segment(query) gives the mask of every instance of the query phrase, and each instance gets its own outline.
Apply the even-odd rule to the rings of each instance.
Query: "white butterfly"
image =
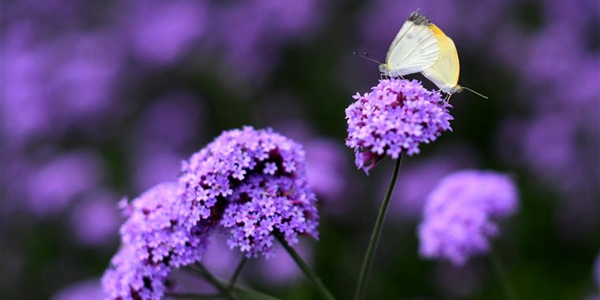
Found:
[[[387,53],[385,64],[380,64],[379,68],[383,75],[394,77],[401,77],[408,74],[421,73],[438,87],[440,91],[450,95],[461,92],[464,88],[484,98],[488,98],[466,87],[458,85],[458,81],[460,73],[460,65],[456,47],[452,39],[446,36],[444,32],[417,11],[409,16],[394,39]]]

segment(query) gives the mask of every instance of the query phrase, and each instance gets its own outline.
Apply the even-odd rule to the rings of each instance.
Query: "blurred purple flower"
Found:
[[[396,160],[404,151],[409,155],[420,153],[419,144],[433,142],[443,131],[451,130],[450,122],[453,118],[448,112],[449,104],[442,99],[439,93],[427,90],[416,80],[411,81],[395,79],[380,80],[378,85],[372,88],[372,92],[361,95],[357,93],[353,98],[357,100],[346,109],[346,117],[348,124],[348,137],[345,144],[355,150],[355,162],[357,167],[364,170],[367,174],[387,154]]]
[[[241,1],[219,2],[215,7],[215,21],[214,34],[222,40],[216,41],[217,47],[225,57],[226,65],[226,70],[235,70],[224,72],[228,79],[232,78],[246,80],[258,80],[276,64],[286,44],[300,40],[304,37],[310,36],[310,32],[319,26],[322,16],[323,2],[315,0],[292,2],[282,2],[275,0],[253,0],[249,1]]]
[[[296,243],[298,234],[306,234],[316,238],[318,219],[315,196],[309,188],[306,177],[304,151],[301,146],[293,141],[270,130],[256,130],[251,127],[245,127],[241,130],[232,130],[224,132],[211,143],[195,154],[183,164],[179,181],[183,200],[189,207],[189,218],[185,226],[190,226],[201,220],[209,220],[227,228],[230,233],[228,242],[230,246],[238,246],[251,257],[260,254],[267,256],[272,255],[272,233],[280,232],[290,245]]]
[[[573,145],[576,131],[576,125],[571,122],[567,122],[559,115],[545,115],[541,118],[532,120],[529,126],[521,127],[521,132],[525,131],[522,137],[523,143],[522,158],[536,173],[549,179],[560,179],[562,174],[571,173],[573,165],[578,165],[579,158]],[[564,182],[568,185],[570,183]]]
[[[32,171],[27,179],[28,205],[30,210],[40,215],[44,215],[63,211],[65,207],[77,197],[93,189],[99,184],[103,174],[103,165],[101,159],[96,153],[87,151],[78,151],[64,154],[55,158],[34,171]]]
[[[86,246],[100,246],[104,244],[108,241],[118,236],[118,230],[121,219],[116,204],[119,198],[113,193],[105,191],[100,191],[86,196],[84,200],[75,207],[71,214],[70,223],[75,236],[80,243]]]
[[[47,84],[49,95],[61,109],[56,111],[68,116],[73,116],[75,122],[86,121],[87,118],[96,118],[101,115],[111,113],[115,106],[114,94],[121,70],[122,62],[122,50],[119,45],[115,43],[117,39],[111,32],[83,32],[56,39],[56,44],[51,45],[50,51],[56,55],[50,66],[50,80]]]
[[[162,297],[167,287],[168,277],[172,268],[178,268],[200,260],[205,250],[207,235],[211,228],[203,223],[196,223],[192,228],[185,227],[188,207],[181,200],[178,194],[178,185],[174,183],[164,183],[147,191],[130,203],[123,203],[124,211],[128,218],[121,228],[122,244],[120,249],[111,261],[111,265],[104,275],[102,281],[107,298],[114,299],[157,299]]]
[[[174,64],[181,60],[192,48],[198,48],[200,40],[207,31],[211,16],[205,1],[191,1],[181,0],[165,2],[157,1],[146,1],[132,0],[121,4],[126,6],[117,5],[115,9],[122,17],[126,32],[132,45],[132,54],[145,64],[162,66]]]
[[[598,16],[598,1],[583,1],[577,5],[568,5],[563,1],[547,1],[538,3],[541,21],[535,29],[527,28],[513,18],[507,19],[507,23],[494,38],[492,52],[507,66],[520,74],[523,81],[518,92],[532,101],[524,102],[534,114],[527,120],[508,120],[499,142],[505,148],[516,149],[505,155],[507,163],[516,161],[527,166],[537,178],[552,182],[562,193],[568,202],[585,197],[597,186],[600,172],[597,167],[600,131],[598,124],[598,83],[600,79],[600,53],[586,33],[596,31]],[[521,135],[525,127],[525,138]]]
[[[93,279],[84,281],[77,282],[66,287],[61,290],[50,299],[52,300],[101,300],[105,299],[100,281],[97,279]]]
[[[600,136],[600,132],[589,131],[577,122],[582,122],[583,117],[570,116],[566,110],[551,112],[542,112],[528,120],[509,120],[505,122],[498,143],[502,145],[502,155],[504,160],[514,165],[519,164],[525,164],[539,180],[545,183],[550,182],[555,189],[570,198],[582,199],[592,193],[598,183],[597,179],[600,175],[600,171],[596,167],[598,160],[598,151],[600,144],[597,137]],[[585,125],[591,128],[590,124]]]
[[[420,255],[426,258],[435,258],[446,259],[458,266],[464,265],[470,256],[487,252],[490,246],[487,238],[498,236],[498,226],[492,221],[501,218],[505,218],[515,213],[518,206],[518,197],[515,184],[508,176],[489,171],[464,170],[452,174],[444,178],[428,197],[424,213],[424,218],[418,229],[418,233],[420,241]]]
[[[6,118],[1,121],[6,130],[6,136],[19,145],[25,145],[33,139],[50,136],[55,137],[60,136],[64,131],[73,127],[86,128],[93,125],[114,113],[114,96],[116,85],[121,69],[121,55],[119,44],[114,42],[114,37],[109,32],[81,32],[66,34],[47,41],[37,39],[36,29],[26,24],[14,24],[7,29],[7,33],[3,37],[2,54],[5,59],[2,70],[2,109]]]

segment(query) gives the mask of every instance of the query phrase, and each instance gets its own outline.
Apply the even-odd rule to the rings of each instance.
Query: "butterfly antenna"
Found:
[[[353,52],[353,54],[361,58],[374,62],[378,64],[382,64],[382,63],[370,57],[368,53],[366,52],[365,51],[363,55],[356,53],[358,52]]]
[[[488,97],[471,89],[466,87],[462,86],[462,88],[475,94],[485,99],[489,99]]]

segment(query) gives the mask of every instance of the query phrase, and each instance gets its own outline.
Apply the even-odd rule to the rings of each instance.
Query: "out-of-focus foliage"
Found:
[[[460,83],[490,97],[488,101],[466,92],[452,97],[453,130],[404,161],[370,282],[369,299],[503,299],[502,292],[483,256],[458,269],[448,264],[419,259],[416,233],[424,198],[444,175],[461,168],[493,169],[511,174],[520,187],[520,213],[501,224],[500,237],[493,242],[494,252],[502,258],[510,279],[521,299],[582,299],[599,293],[593,270],[600,248],[600,106],[600,7],[596,0],[422,1],[323,1],[232,0],[228,1],[153,0],[97,1],[51,0],[3,1],[1,15],[1,175],[0,290],[5,299],[98,299],[98,280],[118,246],[121,218],[116,203],[123,197],[133,198],[156,183],[176,180],[181,162],[224,130],[245,125],[271,127],[303,144],[307,150],[308,176],[320,200],[320,242],[301,241],[302,251],[338,299],[350,299],[375,216],[392,169],[388,158],[368,177],[354,167],[352,150],[343,146],[346,135],[345,108],[353,101],[352,94],[368,92],[380,77],[377,65],[352,55],[353,51],[366,52],[382,61],[392,39],[410,12],[418,9],[455,40],[461,61]],[[287,299],[313,299],[318,296],[290,262],[282,257],[272,261],[253,260],[241,279],[259,290]],[[229,254],[217,238],[211,268],[226,277],[240,256],[236,249]],[[180,274],[182,284],[201,286],[186,274]]]

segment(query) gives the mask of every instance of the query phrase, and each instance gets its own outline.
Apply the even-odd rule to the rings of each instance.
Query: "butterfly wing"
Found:
[[[436,39],[440,49],[439,52],[439,56],[436,62],[431,66],[423,71],[422,74],[440,88],[444,93],[453,93],[458,87],[458,83],[460,71],[460,67],[458,55],[454,42],[447,36],[434,24],[430,24],[430,28]]]
[[[388,75],[397,76],[401,76],[409,74],[421,72],[434,64],[439,56],[439,46],[436,38],[433,32],[429,28],[429,23],[416,22],[409,18],[403,25],[393,41],[388,51],[386,58],[386,67]]]
[[[398,76],[421,72],[434,64],[438,57],[439,53],[439,47],[433,31],[429,29],[429,20],[418,12],[414,12],[408,18],[401,27],[393,41],[387,53],[384,71],[387,75]]]

